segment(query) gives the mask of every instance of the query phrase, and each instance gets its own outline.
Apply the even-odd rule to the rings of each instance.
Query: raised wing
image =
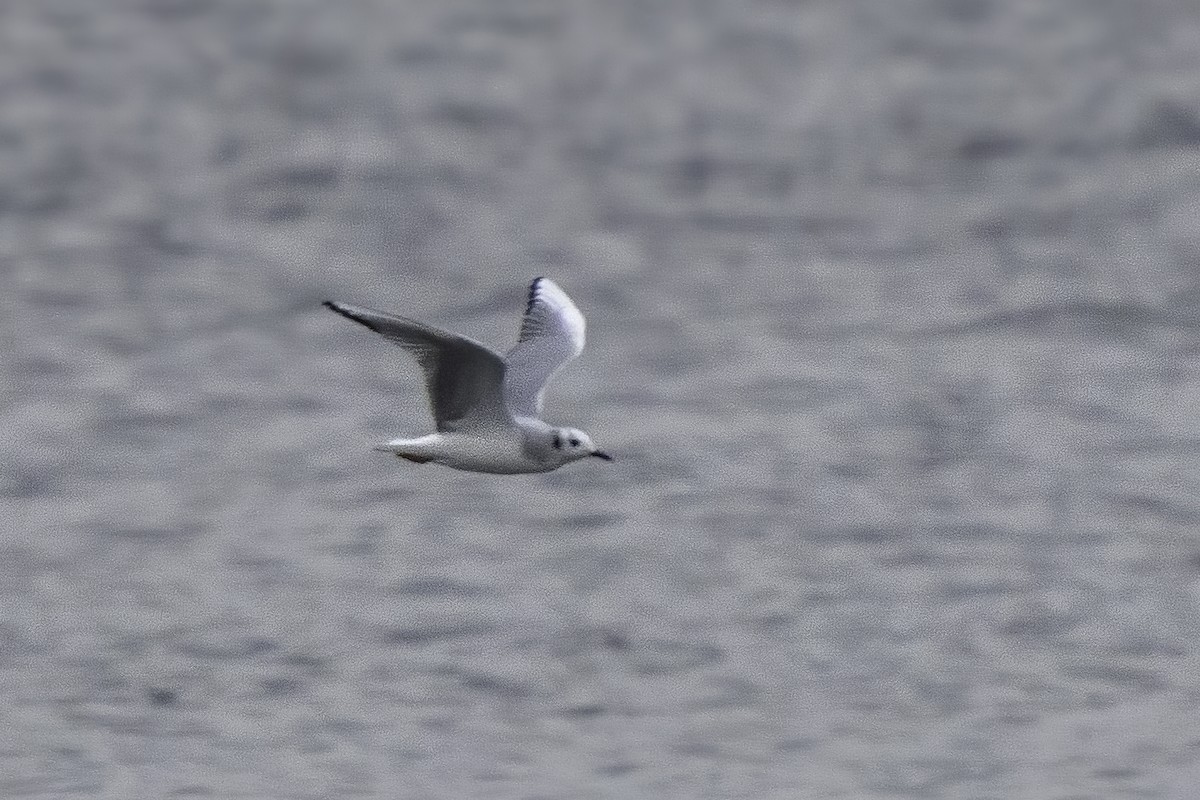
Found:
[[[581,353],[585,344],[585,319],[565,292],[549,279],[538,277],[530,285],[527,306],[521,325],[517,344],[506,354],[507,370],[504,382],[504,392],[509,412],[515,416],[541,417],[544,386],[554,373]]]
[[[378,333],[413,354],[424,373],[429,401],[438,432],[457,431],[513,424],[502,395],[506,363],[498,353],[470,338],[438,329],[413,320],[343,303],[326,301],[325,307]]]

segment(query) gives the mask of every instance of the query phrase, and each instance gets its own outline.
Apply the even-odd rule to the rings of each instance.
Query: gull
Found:
[[[531,283],[516,345],[505,355],[463,335],[446,331],[414,320],[340,302],[324,301],[323,306],[372,330],[411,353],[422,370],[437,432],[417,438],[398,438],[374,448],[418,464],[432,462],[465,471],[504,474],[547,472],[590,455],[611,462],[612,457],[596,447],[586,433],[575,428],[552,426],[541,419],[544,389],[554,373],[581,353],[585,343],[585,319],[562,288],[547,278],[537,277]]]

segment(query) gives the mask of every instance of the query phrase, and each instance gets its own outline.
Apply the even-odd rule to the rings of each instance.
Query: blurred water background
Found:
[[[0,798],[1192,798],[1200,784],[1200,224],[1200,16],[1191,0],[661,0],[4,0],[0,19]],[[542,273],[560,282],[590,317],[589,348],[553,385],[548,418],[586,428],[618,461],[578,463],[546,476],[481,476],[399,462],[369,450],[378,440],[429,429],[418,373],[403,352],[319,308],[326,296],[413,315],[508,349],[529,279]]]

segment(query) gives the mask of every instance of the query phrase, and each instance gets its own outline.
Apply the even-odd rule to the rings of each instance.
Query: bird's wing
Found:
[[[514,422],[505,405],[503,390],[505,363],[501,355],[471,338],[438,329],[413,320],[339,302],[325,301],[325,307],[374,331],[413,354],[424,373],[429,401],[438,432],[459,431],[500,425],[509,426]]]
[[[504,382],[504,392],[509,412],[515,416],[541,417],[544,386],[555,372],[582,352],[585,344],[585,321],[583,315],[563,290],[548,278],[535,278],[529,289],[527,306],[522,320],[517,344],[506,354],[507,369]]]

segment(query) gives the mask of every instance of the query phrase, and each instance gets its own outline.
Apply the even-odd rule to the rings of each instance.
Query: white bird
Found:
[[[416,463],[436,462],[460,470],[503,474],[545,472],[590,455],[611,462],[612,457],[595,446],[587,434],[575,428],[551,426],[541,419],[544,388],[555,372],[582,352],[585,342],[585,319],[566,293],[551,280],[541,277],[532,280],[517,343],[505,356],[472,339],[412,320],[330,300],[322,305],[378,333],[413,354],[423,371],[437,432],[414,439],[398,438],[376,448]]]

